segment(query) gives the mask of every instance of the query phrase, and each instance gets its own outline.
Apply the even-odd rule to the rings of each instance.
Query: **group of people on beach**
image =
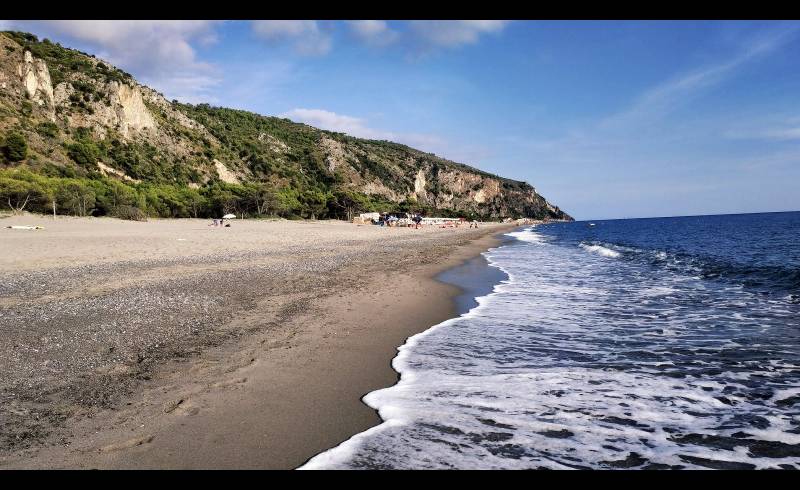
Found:
[[[409,218],[400,218],[393,214],[387,214],[379,217],[377,220],[372,221],[380,226],[398,226],[398,224],[401,226],[405,226],[404,223]],[[410,219],[414,224],[415,229],[419,229],[423,218],[418,214],[414,214]],[[408,226],[412,226],[409,223]]]
[[[213,227],[221,226],[230,227],[230,223],[226,224],[224,222],[224,218],[219,218],[221,219],[213,219],[211,224],[207,225],[210,226],[215,226]]]
[[[402,213],[386,213],[375,213],[371,220],[373,224],[389,227],[411,227],[418,229],[421,227],[424,219],[419,213],[413,215]],[[435,218],[426,222],[429,225],[437,225],[442,228],[453,227],[459,227],[468,221],[464,218],[460,218],[456,219],[452,218]],[[469,222],[470,228],[478,228],[478,221],[473,219]]]

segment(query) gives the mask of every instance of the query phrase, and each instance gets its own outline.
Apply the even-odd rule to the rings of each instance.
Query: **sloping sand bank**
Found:
[[[153,220],[144,224],[108,219],[50,218],[33,215],[0,219],[0,368],[5,375],[0,383],[0,468],[294,468],[316,454],[379,422],[377,415],[359,401],[363,394],[397,381],[389,362],[405,338],[453,315],[454,287],[434,281],[434,275],[498,243],[493,236],[512,225],[487,224],[478,229],[386,228],[337,222],[233,221],[230,228],[209,227],[205,220]],[[13,230],[6,225],[43,225],[45,230]]]

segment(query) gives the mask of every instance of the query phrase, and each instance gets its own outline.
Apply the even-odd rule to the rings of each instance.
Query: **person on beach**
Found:
[[[412,218],[412,220],[415,224],[415,229],[419,229],[422,219],[420,215],[418,214]]]

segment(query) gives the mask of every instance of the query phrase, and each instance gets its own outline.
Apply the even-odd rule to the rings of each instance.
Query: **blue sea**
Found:
[[[401,376],[397,385],[367,394],[363,401],[378,411],[384,422],[311,459],[303,468],[453,468],[520,469],[524,468],[743,469],[800,469],[800,212],[554,223],[522,228],[506,234],[504,244],[483,254],[489,266],[504,274],[488,293],[476,298],[464,313],[407,340],[392,363]]]

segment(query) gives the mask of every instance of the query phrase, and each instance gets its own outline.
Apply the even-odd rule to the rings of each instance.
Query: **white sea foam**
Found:
[[[591,245],[582,243],[578,246],[589,252],[597,254],[605,257],[616,258],[622,255],[616,251],[600,245]]]
[[[689,467],[744,465],[755,468],[773,468],[782,464],[800,467],[799,437],[788,399],[799,394],[798,363],[782,354],[795,346],[787,343],[797,328],[796,309],[776,312],[744,290],[716,290],[679,274],[621,261],[609,262],[601,252],[586,254],[576,248],[553,245],[538,232],[524,230],[511,235],[526,244],[500,247],[485,254],[490,263],[510,276],[468,312],[409,338],[391,364],[401,375],[397,385],[368,394],[363,400],[386,421],[311,459],[303,468],[546,468]],[[764,363],[764,355],[780,360]]]
[[[504,235],[509,236],[521,241],[529,243],[535,243],[542,244],[546,242],[546,237],[543,235],[534,231],[533,232],[533,228],[528,228],[521,231],[509,232]]]

